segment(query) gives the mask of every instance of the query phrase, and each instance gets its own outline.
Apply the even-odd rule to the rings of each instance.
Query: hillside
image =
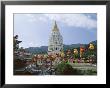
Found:
[[[34,54],[47,53],[48,49],[48,46],[42,46],[40,47],[33,47],[25,48],[25,50],[29,52]],[[78,43],[79,44],[64,45],[66,44],[63,45],[64,51],[70,49],[79,48],[81,46],[87,47],[89,44],[82,44]],[[91,43],[95,45],[95,47],[97,43],[97,39],[96,41],[89,42]]]

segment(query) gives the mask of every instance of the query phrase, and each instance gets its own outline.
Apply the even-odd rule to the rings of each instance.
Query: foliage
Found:
[[[77,71],[78,70],[73,69],[71,65],[68,63],[63,62],[59,64],[58,64],[56,68],[56,75],[74,75],[78,74]]]
[[[81,74],[86,75],[96,75],[97,73],[97,71],[95,70],[90,69],[86,70],[79,70]]]
[[[56,66],[56,71],[55,69],[56,75],[96,75],[97,73],[97,71],[92,69],[85,69],[81,70],[83,69],[74,68],[67,62],[63,62],[61,63]]]
[[[16,35],[13,37],[13,41],[14,45],[13,43],[14,49],[14,50],[18,50],[19,48],[19,43],[23,42],[22,41],[18,41],[18,35]]]

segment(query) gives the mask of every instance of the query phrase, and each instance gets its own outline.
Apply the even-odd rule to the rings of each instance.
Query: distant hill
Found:
[[[48,46],[43,46],[39,47],[33,47],[25,48],[26,51],[30,53],[37,54],[42,53],[46,53],[48,50]]]
[[[48,49],[48,46],[42,46],[40,47],[32,47],[26,48],[24,49],[30,53],[37,54],[43,53],[47,53]],[[90,45],[88,44],[82,44],[78,43],[79,44],[64,45],[66,44],[63,45],[64,51],[69,49],[80,48],[78,47],[83,46],[86,47]],[[96,40],[91,42],[89,42],[95,45],[96,46],[97,44],[97,40]]]
[[[91,43],[95,45],[97,45],[97,40],[90,42]]]
[[[88,45],[86,44],[81,44],[80,43],[76,44],[66,45],[63,45],[64,51],[68,49],[79,48],[77,47]]]

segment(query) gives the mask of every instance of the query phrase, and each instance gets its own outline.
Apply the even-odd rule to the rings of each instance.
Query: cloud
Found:
[[[92,28],[96,28],[97,26],[97,21],[91,18],[91,16],[82,14],[43,14],[51,20],[55,20],[65,24],[68,26],[75,27],[86,28],[91,29]]]
[[[89,14],[26,14],[26,15],[29,19],[30,22],[37,22],[35,21],[47,22],[49,20],[54,21],[52,20],[57,20],[55,21],[60,22],[67,26],[72,27],[76,27],[89,29],[96,28],[97,27],[97,23],[96,19],[92,19],[91,15]]]
[[[35,22],[39,21],[46,22],[47,21],[46,17],[41,14],[25,14],[25,15],[28,19],[29,22]]]
[[[46,18],[41,16],[41,17],[38,18],[40,21],[47,22],[47,19]]]
[[[35,16],[32,14],[23,14],[27,17],[27,21],[30,22],[36,22],[37,21]]]

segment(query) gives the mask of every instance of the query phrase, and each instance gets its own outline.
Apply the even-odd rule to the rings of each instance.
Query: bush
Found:
[[[77,70],[72,68],[72,66],[70,64],[63,62],[59,64],[58,64],[56,68],[56,75],[77,75],[81,73]]]
[[[61,63],[56,66],[56,70],[55,71],[56,75],[96,75],[97,73],[97,71],[96,70],[88,69],[80,70],[82,69],[73,68],[69,63],[63,62]]]
[[[97,71],[93,70],[87,70],[82,74],[87,75],[96,75],[97,73]]]

